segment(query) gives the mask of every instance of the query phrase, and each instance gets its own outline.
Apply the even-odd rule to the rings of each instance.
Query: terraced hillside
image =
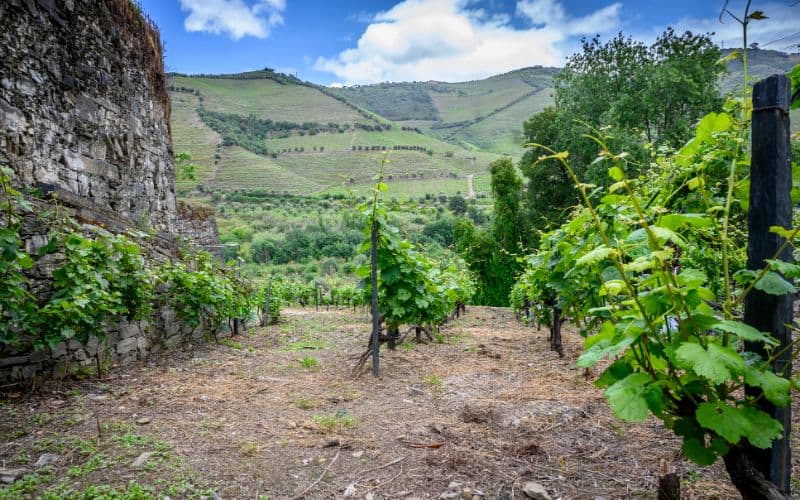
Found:
[[[172,128],[176,151],[190,151],[198,168],[196,180],[179,182],[179,189],[184,192],[200,185],[212,189],[254,189],[302,194],[366,190],[385,152],[390,153],[388,170],[400,195],[467,192],[466,176],[472,175],[479,194],[488,184],[488,163],[502,153],[518,158],[522,153],[521,123],[552,102],[552,80],[558,69],[536,67],[522,69],[480,80],[460,83],[428,82],[395,83],[339,88],[321,87],[269,70],[232,75],[173,76],[170,83],[173,103]],[[749,51],[753,79],[789,69],[800,61],[800,55],[766,50]],[[741,77],[741,65],[734,61],[720,84],[724,92],[733,89]],[[794,130],[800,127],[800,112],[792,114]]]
[[[173,138],[176,151],[189,151],[197,167],[195,180],[180,182],[179,189],[184,192],[200,186],[212,190],[253,189],[300,194],[350,191],[361,192],[367,189],[385,154],[389,160],[385,170],[399,195],[415,195],[467,192],[467,175],[479,179],[488,175],[488,165],[497,155],[463,147],[426,134],[421,128],[394,122],[324,89],[275,73],[262,71],[248,74],[203,77],[173,76],[170,85],[173,108]]]

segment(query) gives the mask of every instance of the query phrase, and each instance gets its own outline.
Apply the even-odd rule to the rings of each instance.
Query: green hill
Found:
[[[502,153],[518,158],[523,152],[521,132],[522,122],[552,102],[552,84],[556,69],[532,66],[481,80],[458,83],[432,82],[389,83],[338,88],[321,87],[268,69],[231,75],[172,75],[170,85],[172,100],[172,132],[176,151],[190,151],[197,166],[196,180],[178,182],[181,193],[200,186],[211,190],[252,189],[300,194],[329,193],[345,190],[362,191],[368,187],[384,153],[388,154],[387,174],[392,175],[397,193],[409,195],[466,192],[466,176],[473,175],[477,191],[487,190],[488,163]],[[750,50],[751,75],[755,79],[787,71],[800,62],[800,55],[767,50]],[[741,64],[734,61],[720,83],[723,92],[733,90],[741,79]],[[800,125],[800,112],[792,114],[794,130]]]
[[[467,192],[467,175],[479,178],[488,174],[488,163],[498,155],[464,148],[424,133],[421,129],[393,122],[330,91],[271,71],[261,71],[232,75],[172,76],[170,83],[172,102],[172,131],[175,151],[189,151],[196,166],[196,179],[178,182],[181,193],[196,188],[213,191],[246,189],[296,194],[335,193],[345,191],[364,192],[371,183],[384,155],[388,156],[386,172],[399,195],[408,195]]]

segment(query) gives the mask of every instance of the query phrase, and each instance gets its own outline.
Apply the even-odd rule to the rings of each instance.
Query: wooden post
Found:
[[[266,302],[264,306],[264,313],[262,317],[262,322],[261,326],[264,327],[269,325],[271,320],[270,315],[271,294],[272,282],[272,275],[270,275],[266,297]]]
[[[790,125],[788,113],[791,95],[789,78],[785,75],[774,75],[755,84],[753,92],[752,135],[752,159],[750,175],[750,206],[748,220],[748,269],[763,269],[766,264],[763,260],[773,258],[784,242],[783,238],[769,231],[770,226],[792,227],[792,204],[790,196],[792,177],[790,157]],[[773,369],[788,378],[791,374],[791,332],[787,327],[793,320],[793,294],[775,296],[753,289],[745,299],[745,322],[761,331],[769,332],[781,343],[774,351],[785,351],[773,364]],[[774,441],[771,449],[762,450],[753,448],[746,451],[753,465],[784,494],[790,494],[791,457],[791,405],[781,408],[776,407],[761,396],[760,407],[784,425],[783,437]],[[745,343],[745,349],[766,357],[763,344],[758,343]],[[778,258],[787,261],[792,260],[788,245]],[[761,391],[748,386],[746,390],[747,394],[757,396]]]
[[[371,342],[372,352],[372,371],[374,376],[379,376],[380,371],[379,367],[380,333],[380,318],[378,308],[378,291],[377,268],[377,252],[378,238],[377,223],[374,212],[371,227],[371,244],[370,248],[371,258],[371,302],[372,324]]]

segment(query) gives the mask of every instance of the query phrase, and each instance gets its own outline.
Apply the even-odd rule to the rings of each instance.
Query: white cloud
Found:
[[[187,11],[188,15],[184,22],[185,29],[190,32],[207,32],[215,34],[226,34],[236,41],[248,35],[259,38],[266,38],[272,28],[283,23],[282,12],[286,9],[285,0],[258,0],[253,4],[249,5],[242,0],[180,0],[182,10]]]
[[[575,36],[583,34],[608,33],[619,29],[620,3],[611,4],[583,17],[569,17],[559,0],[519,0],[516,5],[516,16],[531,25],[523,29],[514,28],[509,17],[470,7],[470,0],[404,0],[389,10],[376,15],[358,41],[356,47],[344,51],[334,58],[319,58],[314,65],[314,69],[332,73],[347,84],[374,83],[384,81],[433,80],[462,81],[476,79],[536,64],[551,66],[561,65],[573,46]]]

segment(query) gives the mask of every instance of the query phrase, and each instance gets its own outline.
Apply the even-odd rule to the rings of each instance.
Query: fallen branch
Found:
[[[341,449],[338,449],[337,453],[331,462],[322,473],[319,478],[307,487],[297,495],[291,498],[294,500],[298,500],[304,498],[305,494],[318,484],[323,478],[333,465],[336,461],[340,455]]]
[[[426,448],[437,449],[443,446],[446,442],[422,443],[416,443],[404,441],[399,441],[411,448]]]
[[[389,467],[403,461],[406,457],[405,456],[394,460],[386,464],[363,471],[358,477],[362,477],[368,473],[371,472]]]

